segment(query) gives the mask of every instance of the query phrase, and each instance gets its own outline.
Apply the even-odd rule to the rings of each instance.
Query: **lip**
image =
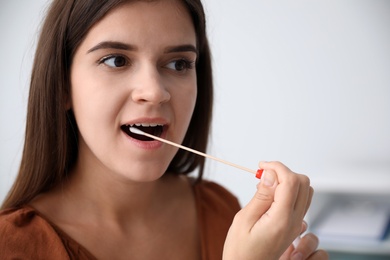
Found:
[[[165,139],[167,132],[168,127],[169,129],[169,125],[168,120],[165,119],[160,117],[141,117],[143,118],[139,118],[128,121],[127,122],[120,125],[120,127],[124,125],[132,125],[144,123],[147,124],[154,124],[163,125],[163,131],[160,137]],[[139,148],[147,150],[151,150],[160,148],[163,144],[162,142],[156,140],[152,141],[142,141],[134,138],[128,135],[122,130],[121,131],[121,132],[127,140],[131,141],[131,143],[132,143]]]

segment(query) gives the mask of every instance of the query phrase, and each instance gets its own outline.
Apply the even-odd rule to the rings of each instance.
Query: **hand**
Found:
[[[296,239],[293,244],[289,246],[289,247],[284,253],[279,260],[301,260],[305,259],[312,260],[325,260],[329,259],[328,253],[323,250],[317,250],[319,243],[318,237],[312,233],[308,233],[299,239]],[[302,229],[301,233],[305,232],[307,228],[306,222],[302,222]],[[296,244],[297,240],[300,241]]]
[[[255,195],[248,204],[242,210],[237,213],[229,230],[225,243],[223,257],[225,260],[236,259],[248,260],[269,259],[279,259],[293,241],[300,233],[303,219],[310,205],[313,192],[309,179],[304,175],[294,173],[284,165],[278,162],[261,162],[258,166],[264,170],[263,176],[257,187],[257,191]]]

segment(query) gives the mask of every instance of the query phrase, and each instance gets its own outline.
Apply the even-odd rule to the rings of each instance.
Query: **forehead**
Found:
[[[196,35],[192,19],[190,14],[183,2],[179,0],[159,0],[157,1],[132,1],[124,3],[108,12],[105,16],[92,27],[87,34],[86,40],[91,39],[95,41],[104,40],[133,41],[138,40],[143,41],[147,41],[158,38],[159,43],[175,44],[175,41],[184,42],[195,45],[196,41]],[[104,38],[116,38],[114,39],[102,39]]]

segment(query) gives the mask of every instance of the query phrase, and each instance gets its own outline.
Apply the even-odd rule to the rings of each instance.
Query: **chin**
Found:
[[[124,179],[130,182],[152,182],[158,180],[164,176],[165,174],[165,170],[163,171],[157,169],[163,169],[159,167],[147,167],[146,170],[143,166],[142,168],[134,169],[134,168],[130,171],[122,172],[124,171],[119,171],[119,175]]]

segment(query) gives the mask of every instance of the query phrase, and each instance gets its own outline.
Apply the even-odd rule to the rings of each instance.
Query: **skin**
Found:
[[[196,51],[177,51],[173,49],[185,46],[196,48],[196,37],[192,22],[183,7],[178,8],[176,1],[169,1],[165,7],[160,1],[152,3],[131,3],[111,13],[91,30],[75,54],[71,71],[72,93],[70,106],[74,111],[81,138],[79,147],[80,157],[77,167],[110,174],[123,181],[135,181],[139,182],[152,181],[161,177],[178,148],[165,145],[161,147],[140,147],[121,130],[121,125],[131,123],[159,123],[169,127],[163,137],[181,144],[185,134],[194,108],[197,90],[195,69],[174,70],[174,66],[184,59],[193,64],[196,60]],[[115,46],[112,42],[124,44],[128,50]],[[128,64],[118,67],[113,67],[115,62]],[[158,142],[150,142],[156,145],[162,145]],[[165,12],[158,12],[159,8]],[[118,57],[109,57],[114,54]]]
[[[310,185],[310,181],[307,176],[295,173],[280,162],[259,162],[259,168],[264,169],[263,177],[257,187],[257,192],[250,202],[236,215],[227,237],[224,249],[224,260],[237,259],[247,259],[245,260],[263,259],[328,259],[328,254],[322,250],[317,250],[318,244],[318,239],[315,235],[310,233],[304,236],[296,248],[292,244],[293,240],[301,233],[305,231],[307,227],[304,223],[303,219],[310,205],[313,193],[313,189]]]
[[[148,2],[137,1],[123,5],[112,11],[92,28],[75,53],[71,68],[71,96],[67,105],[73,110],[79,129],[79,157],[68,182],[37,198],[32,204],[73,238],[100,259],[199,259],[199,241],[194,200],[187,178],[163,174],[178,149],[159,142],[145,145],[130,138],[120,129],[123,124],[134,123],[159,123],[167,126],[163,137],[178,143],[182,142],[194,108],[197,92],[195,67],[183,69],[183,60],[193,64],[196,60],[196,35],[190,16],[179,1]],[[183,243],[191,246],[182,247]]]
[[[196,36],[190,16],[178,0],[148,2],[138,1],[125,4],[115,9],[93,26],[75,53],[71,68],[71,94],[67,103],[68,108],[73,110],[79,129],[79,156],[75,166],[65,182],[35,199],[31,204],[65,232],[99,259],[200,259],[200,245],[194,199],[189,181],[186,177],[163,174],[178,149],[159,142],[142,143],[127,136],[121,129],[122,125],[134,123],[157,123],[165,125],[163,137],[177,143],[182,143],[193,111],[197,93],[195,68],[191,66],[196,60]],[[271,181],[262,180],[252,201],[238,213],[231,227],[225,244],[224,259],[276,259],[282,256],[288,258],[296,253],[290,244],[302,230],[302,220],[311,202],[312,189],[306,176],[293,173],[281,163],[263,163],[259,166],[266,170],[265,174]],[[299,249],[305,259],[320,259],[315,236],[307,236],[302,239]]]

